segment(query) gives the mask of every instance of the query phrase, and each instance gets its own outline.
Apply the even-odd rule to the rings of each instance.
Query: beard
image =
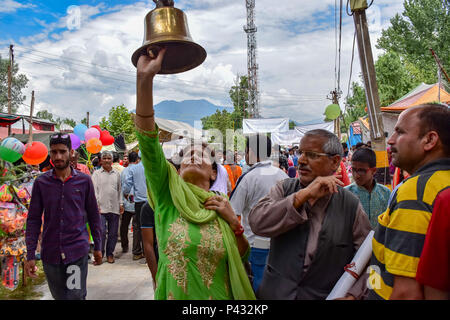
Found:
[[[70,164],[70,162],[68,159],[67,161],[55,163],[56,162],[52,162],[54,163],[54,167],[59,170],[63,170],[67,168]]]

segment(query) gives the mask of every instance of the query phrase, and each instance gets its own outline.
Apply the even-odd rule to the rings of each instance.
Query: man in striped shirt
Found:
[[[407,109],[401,114],[395,127],[395,131],[388,141],[392,151],[392,158],[394,165],[408,172],[412,175],[393,191],[386,211],[378,217],[378,222],[373,241],[373,251],[370,265],[369,288],[369,299],[397,300],[402,299],[424,299],[423,288],[416,280],[416,274],[429,223],[431,218],[435,199],[441,192],[450,187],[450,132],[447,127],[450,122],[450,112],[448,106],[433,104],[427,104]]]

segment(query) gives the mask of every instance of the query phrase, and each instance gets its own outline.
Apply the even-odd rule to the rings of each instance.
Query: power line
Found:
[[[339,36],[339,56],[338,73],[338,77],[337,88],[338,94],[340,91],[340,79],[341,61],[341,57],[342,31],[342,26],[343,0],[340,0],[340,17]]]
[[[135,71],[121,69],[111,68],[112,67],[97,64],[78,59],[63,57],[34,49],[23,47],[30,51],[36,51],[42,53],[41,55],[36,53],[30,52],[28,54],[35,57],[31,58],[37,59],[36,57],[54,60],[54,61],[63,62],[59,60],[66,60],[72,64],[87,68],[93,66],[102,68],[107,69],[103,72],[113,72],[114,74],[126,72],[131,74],[128,76],[132,77],[134,84],[136,73]],[[159,80],[169,83],[173,80],[183,82],[184,85],[188,85],[192,82],[192,86],[197,88],[200,87],[208,89],[213,88],[224,89],[229,91],[231,89],[229,87],[213,85],[207,85],[197,82],[175,78],[170,78],[160,77]],[[302,98],[306,96],[322,96],[322,94],[307,94],[305,95],[289,94],[289,96]],[[286,97],[283,95],[278,93],[266,91],[265,93],[275,96]],[[60,68],[66,68],[66,66],[54,65]],[[82,63],[86,65],[83,65],[72,61],[77,61]],[[45,55],[50,55],[56,58],[52,58]],[[47,62],[39,61],[42,63],[49,63]],[[102,77],[110,77],[109,75]],[[27,58],[26,56],[21,58]],[[77,71],[81,70],[73,69]],[[80,72],[86,72],[85,70]],[[92,74],[88,73],[94,76],[96,76]]]
[[[118,81],[126,83],[135,85],[135,78],[128,80],[110,76],[110,75],[93,74],[88,71],[75,68],[70,68],[67,66],[61,66],[61,65],[45,61],[39,61],[38,58],[30,56],[32,57],[22,57],[23,60],[34,63],[42,65],[50,65],[55,67],[64,71],[74,71],[90,75],[94,78],[98,77],[110,80]],[[302,101],[321,101],[314,97],[322,96],[320,95],[301,95],[303,96],[292,94],[286,95],[264,92],[271,97],[276,98],[281,100]],[[196,88],[216,93],[218,91],[210,86],[207,86],[184,84],[185,85],[191,86]],[[228,93],[229,89],[225,87],[221,87],[222,90],[227,90],[223,93]]]
[[[348,84],[348,89],[345,104],[345,113],[347,110],[347,103],[350,92],[351,81],[352,75],[352,70],[354,58],[355,41],[356,39],[356,29],[354,33],[354,34],[352,50],[352,55],[350,67],[350,72]]]

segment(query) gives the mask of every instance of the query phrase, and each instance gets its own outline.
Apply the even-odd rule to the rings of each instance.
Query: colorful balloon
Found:
[[[324,115],[326,115],[327,119],[332,120],[338,118],[341,112],[341,110],[338,104],[330,104],[326,109]]]
[[[91,154],[95,154],[100,152],[102,148],[102,142],[97,138],[92,138],[87,141],[86,146],[87,151],[91,153]]]
[[[84,140],[85,136],[85,132],[89,129],[83,124],[79,124],[75,126],[74,130],[74,134],[79,137],[80,140]]]
[[[25,151],[25,147],[24,144],[17,139],[15,138],[10,137],[5,139],[4,139],[0,145],[0,158],[6,161],[13,163],[17,161],[21,158]]]
[[[90,128],[94,128],[97,129],[101,134],[102,131],[99,125],[95,125]]]
[[[86,131],[84,137],[86,142],[94,138],[100,139],[100,132],[95,128],[91,128]]]
[[[70,136],[71,143],[72,145],[72,149],[75,150],[79,148],[81,144],[80,138],[75,134],[72,133],[68,136]]]
[[[46,146],[41,142],[37,141],[33,141],[31,145],[27,143],[25,152],[23,156],[23,160],[28,164],[33,165],[38,165],[42,163],[47,159],[48,155],[48,150]]]
[[[101,132],[101,134],[100,139],[104,147],[105,146],[112,145],[114,143],[115,139],[110,134],[107,130],[105,130]]]

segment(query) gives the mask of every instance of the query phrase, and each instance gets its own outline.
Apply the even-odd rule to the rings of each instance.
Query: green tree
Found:
[[[225,110],[219,111],[221,110],[216,110],[216,112],[210,116],[205,117],[201,119],[203,128],[205,130],[211,129],[215,129],[219,130],[222,134],[223,141],[208,141],[211,142],[217,142],[222,143],[224,147],[226,143],[226,129],[233,129],[232,114]]]
[[[379,92],[380,102],[381,106],[387,106],[391,104],[420,84],[422,82],[415,75],[410,72],[403,62],[399,54],[393,51],[389,51],[379,57],[375,64],[375,67]]]
[[[22,90],[27,87],[28,79],[24,74],[18,74],[19,70],[18,64],[14,62],[12,70],[11,95],[12,99],[11,104],[11,109],[12,113],[16,113],[19,106],[26,98],[26,96],[22,94]],[[8,112],[8,73],[9,59],[2,59],[0,54],[0,112]]]
[[[351,123],[355,121],[359,118],[367,115],[366,108],[366,101],[364,88],[356,82],[353,82],[351,88],[352,94],[347,98],[345,103],[346,105],[346,110],[343,115],[343,121],[341,121],[341,132],[347,132],[349,127]]]
[[[203,130],[213,129],[217,129],[223,134],[223,146],[229,149],[237,149],[241,150],[242,141],[238,141],[235,137],[235,146],[226,146],[226,130],[228,129],[237,130],[242,128],[243,119],[248,118],[249,115],[248,110],[248,81],[246,76],[241,76],[239,79],[239,84],[232,86],[229,92],[229,95],[234,107],[231,113],[226,110],[221,111],[217,110],[214,114],[205,117],[201,119],[203,128]]]
[[[50,112],[46,110],[43,110],[36,113],[36,115],[37,118],[48,120],[54,122],[56,121],[53,118],[53,114]]]
[[[86,125],[87,127],[87,118],[86,117],[84,118],[79,122],[82,124]]]
[[[429,50],[430,47],[437,53],[446,70],[450,70],[450,1],[446,0],[404,0],[404,10],[401,15],[397,14],[390,20],[392,26],[382,31],[382,35],[377,42],[377,48],[397,53],[408,71],[418,82],[433,83],[437,82],[437,66]]]
[[[292,130],[294,129],[296,125],[294,121],[290,120],[289,121],[289,129]]]
[[[76,125],[76,121],[70,118],[66,118],[61,122],[64,123],[71,126],[71,127],[75,127]]]
[[[244,118],[248,118],[249,114],[248,109],[249,111],[248,105],[249,101],[248,92],[248,80],[247,76],[241,76],[239,80],[239,86],[232,86],[229,92],[230,99],[231,99],[233,104],[234,110],[232,113],[231,117],[233,125],[233,129],[237,130],[238,129],[242,129],[242,123]]]
[[[134,130],[134,123],[131,114],[128,110],[124,105],[119,105],[121,106],[114,107],[110,109],[108,118],[103,117],[100,122],[99,126],[103,129],[108,130],[112,136],[116,136],[120,134],[124,134],[125,142],[129,143],[137,140]]]

